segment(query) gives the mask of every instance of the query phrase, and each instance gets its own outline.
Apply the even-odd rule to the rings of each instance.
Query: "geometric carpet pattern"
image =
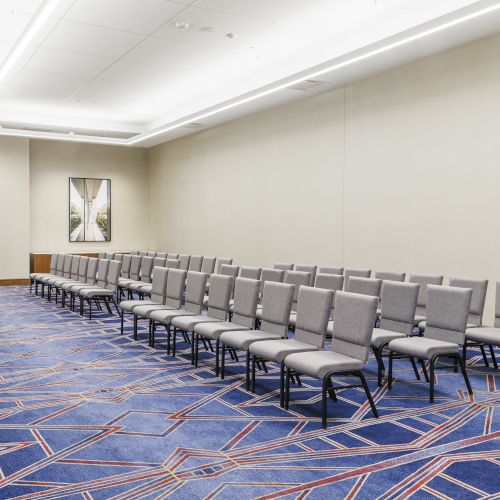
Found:
[[[246,393],[243,378],[245,357],[226,362],[226,380],[213,376],[214,356],[200,347],[200,366],[194,369],[189,362],[189,346],[179,340],[178,357],[168,356],[161,330],[155,348],[148,347],[142,324],[138,342],[130,338],[130,321],[125,335],[119,335],[119,318],[100,311],[92,321],[30,294],[27,287],[0,287],[0,498],[143,498],[216,499],[253,498],[269,499],[402,498],[500,498],[500,371],[485,367],[478,351],[470,348],[466,364],[475,396],[469,397],[461,375],[446,367],[438,371],[434,405],[428,402],[428,384],[416,381],[407,360],[395,360],[396,381],[391,391],[376,387],[376,366],[372,357],[365,371],[381,418],[373,418],[362,389],[340,390],[337,403],[330,401],[328,429],[321,429],[319,384],[303,376],[302,387],[292,385],[290,410],[280,409],[278,367],[269,363],[269,374],[258,372],[256,394]],[[336,385],[350,382],[339,377]]]

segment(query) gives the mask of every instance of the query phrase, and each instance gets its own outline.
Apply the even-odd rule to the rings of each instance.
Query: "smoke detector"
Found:
[[[188,22],[182,21],[177,21],[175,24],[176,29],[181,30],[179,31],[184,31],[188,29],[189,29],[190,25]]]
[[[200,27],[198,31],[201,33],[211,33],[215,31],[215,28],[211,26],[202,26],[204,27]]]

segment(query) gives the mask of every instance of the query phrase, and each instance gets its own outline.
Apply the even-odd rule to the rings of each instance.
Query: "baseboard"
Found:
[[[30,283],[30,279],[4,279],[0,280],[0,286],[4,286],[23,285],[29,285]]]

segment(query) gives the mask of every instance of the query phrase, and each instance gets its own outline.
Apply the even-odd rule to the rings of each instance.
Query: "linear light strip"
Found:
[[[493,5],[444,23],[438,26],[423,31],[414,35],[409,36],[347,60],[309,74],[269,89],[220,107],[208,112],[200,114],[176,124],[162,128],[158,130],[128,141],[128,144],[132,145],[149,139],[184,126],[194,121],[199,121],[250,102],[272,94],[302,82],[305,80],[313,79],[320,76],[365,60],[410,43],[458,25],[485,15],[500,9],[500,1]]]
[[[15,64],[29,44],[34,38],[60,2],[62,0],[46,0],[34,16],[29,25],[13,49],[6,58],[0,68],[0,82],[3,80]]]

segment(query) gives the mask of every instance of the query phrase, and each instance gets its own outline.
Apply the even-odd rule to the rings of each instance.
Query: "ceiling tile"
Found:
[[[62,20],[47,38],[43,44],[44,47],[69,51],[102,57],[119,58],[145,38],[142,35],[115,29]]]

